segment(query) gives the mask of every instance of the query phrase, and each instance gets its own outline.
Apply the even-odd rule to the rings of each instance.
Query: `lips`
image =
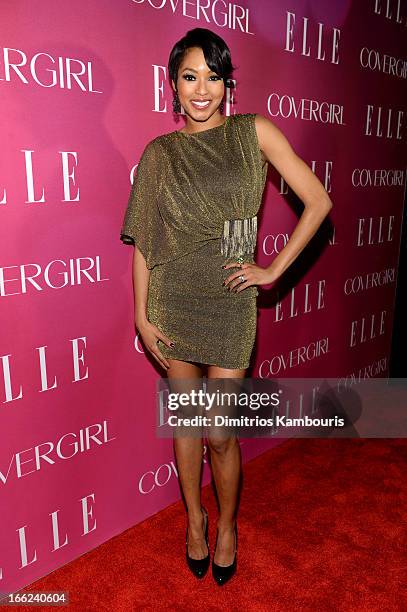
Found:
[[[212,100],[191,100],[191,104],[195,107],[199,109],[203,109],[208,107],[211,101]]]

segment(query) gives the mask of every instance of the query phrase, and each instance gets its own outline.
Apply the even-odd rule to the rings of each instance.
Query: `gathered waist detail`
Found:
[[[257,214],[256,216],[240,219],[231,219],[224,221],[223,232],[221,238],[221,253],[226,257],[231,257],[253,253],[256,247],[257,235]]]

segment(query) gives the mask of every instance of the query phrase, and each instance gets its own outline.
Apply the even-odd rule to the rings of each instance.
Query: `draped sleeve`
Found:
[[[156,139],[147,144],[140,158],[136,174],[131,187],[127,207],[125,212],[120,234],[120,238],[123,243],[137,246],[143,255],[146,261],[147,268],[150,269],[156,265],[160,244],[160,228],[161,222],[158,204],[158,197],[162,179],[162,174],[160,166],[160,146]]]

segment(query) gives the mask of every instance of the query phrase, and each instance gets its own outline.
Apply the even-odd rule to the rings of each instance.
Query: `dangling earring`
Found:
[[[180,114],[181,112],[181,106],[180,101],[178,96],[178,92],[176,91],[172,102],[173,108],[174,113]]]
[[[224,102],[222,98],[221,104],[220,102],[219,109],[220,113],[223,113],[224,107]]]

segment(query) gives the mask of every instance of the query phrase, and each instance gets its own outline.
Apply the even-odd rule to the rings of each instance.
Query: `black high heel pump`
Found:
[[[219,586],[221,586],[228,582],[236,572],[237,566],[237,523],[235,523],[234,534],[235,532],[235,553],[234,558],[232,564],[225,566],[221,566],[217,564],[212,559],[212,574],[215,580]],[[217,529],[216,543],[217,543],[218,535],[218,531]],[[216,544],[215,545],[215,552],[216,550]]]
[[[208,552],[207,556],[202,559],[194,559],[189,556],[188,551],[188,527],[187,525],[186,538],[186,557],[187,563],[190,569],[194,575],[198,578],[203,578],[208,570],[210,562],[210,557],[208,537],[208,514],[205,508],[202,507],[204,517],[205,525],[204,531],[206,544],[207,544]]]

